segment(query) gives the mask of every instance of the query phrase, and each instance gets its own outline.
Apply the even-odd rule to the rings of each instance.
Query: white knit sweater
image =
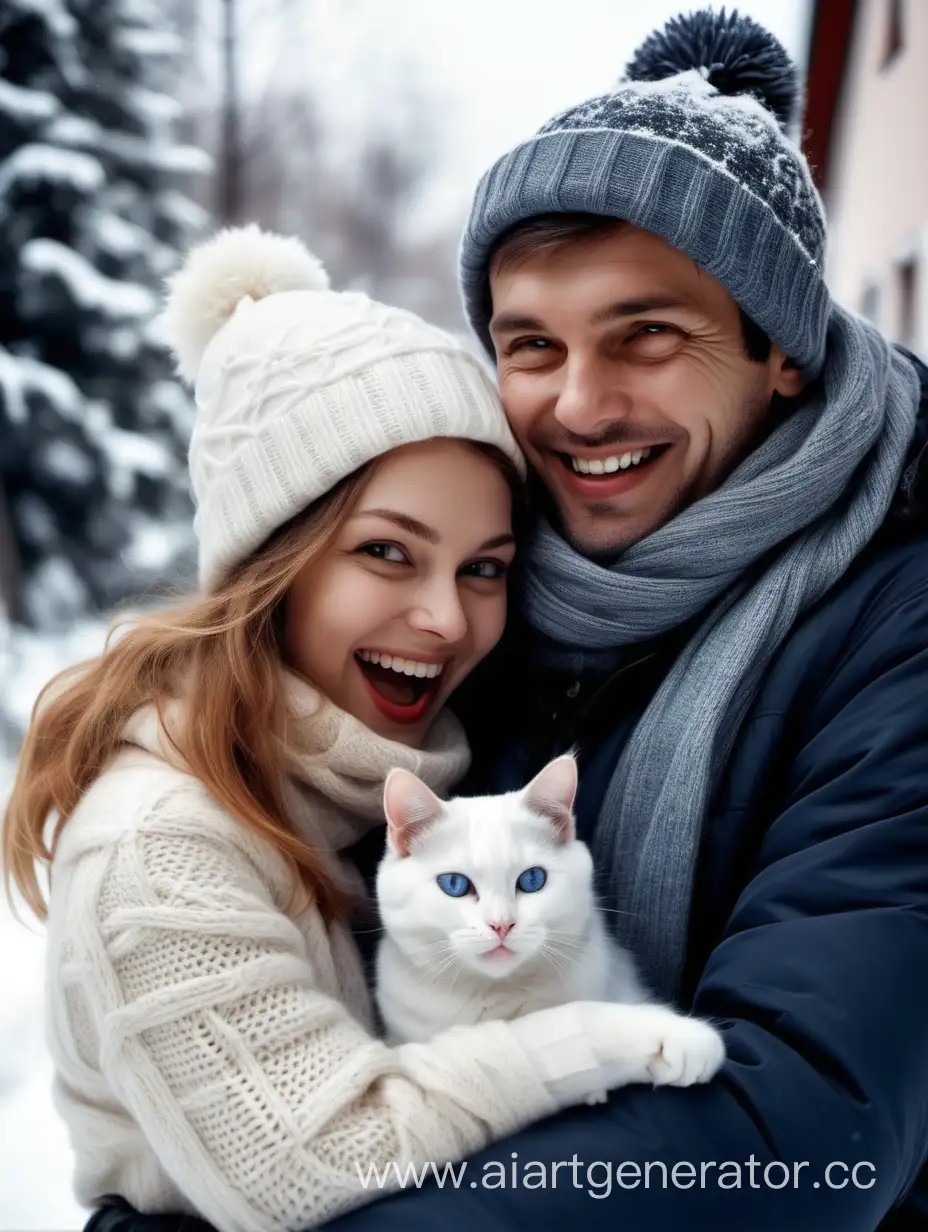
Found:
[[[76,1153],[76,1197],[88,1206],[107,1193],[119,1193],[144,1212],[196,1212],[224,1232],[296,1232],[379,1195],[361,1184],[357,1167],[460,1158],[567,1103],[571,1095],[552,1097],[561,1077],[590,1070],[596,1063],[569,1016],[550,1011],[528,1032],[498,1021],[452,1030],[427,1043],[389,1047],[373,1035],[368,997],[355,944],[343,927],[326,928],[316,910],[299,905],[292,875],[278,851],[235,821],[178,762],[151,707],[127,725],[124,746],[66,824],[53,864],[48,947],[48,1034],[56,1069],[55,1096]],[[424,752],[386,742],[288,676],[295,715],[293,773],[288,783],[294,827],[333,855],[379,821],[382,780],[390,765],[406,765],[442,792],[462,774],[468,756],[463,736],[451,715],[441,716]]]

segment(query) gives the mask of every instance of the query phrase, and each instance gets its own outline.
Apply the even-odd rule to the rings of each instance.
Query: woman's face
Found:
[[[305,567],[292,586],[287,598],[286,645],[289,662],[337,705],[381,735],[414,746],[419,744],[442,704],[500,638],[506,617],[506,575],[514,554],[509,486],[496,464],[463,442],[443,439],[398,448],[382,460],[326,554]]]

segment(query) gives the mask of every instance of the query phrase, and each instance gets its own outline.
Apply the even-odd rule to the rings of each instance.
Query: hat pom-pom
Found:
[[[780,42],[757,22],[734,11],[727,13],[724,8],[720,12],[702,11],[672,18],[663,29],[651,34],[639,48],[625,70],[625,80],[656,81],[694,69],[703,71],[711,85],[723,95],[752,94],[776,117],[781,129],[788,130],[801,102],[797,70]]]
[[[320,261],[296,237],[287,237],[264,231],[253,225],[223,230],[191,251],[182,268],[168,281],[169,294],[161,322],[162,333],[175,354],[178,373],[193,384],[205,350],[215,334],[233,315],[238,305],[246,296],[255,301],[280,291],[329,289],[329,278]]]

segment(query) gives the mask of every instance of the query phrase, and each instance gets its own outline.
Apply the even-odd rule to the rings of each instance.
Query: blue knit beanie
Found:
[[[512,225],[547,212],[583,212],[620,218],[659,236],[690,257],[727,288],[744,312],[811,378],[823,367],[829,298],[822,272],[825,238],[825,214],[805,159],[788,134],[799,110],[800,94],[796,70],[780,43],[752,19],[723,10],[676,17],[642,44],[615,90],[561,113],[495,163],[479,184],[461,248],[461,278],[467,316],[491,355],[488,267],[493,246]]]

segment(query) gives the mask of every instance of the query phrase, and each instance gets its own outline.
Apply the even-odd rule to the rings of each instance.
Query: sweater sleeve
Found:
[[[231,833],[160,816],[125,835],[110,849],[99,886],[91,995],[100,1029],[101,1065],[109,1087],[133,1116],[164,1170],[194,1207],[223,1232],[254,1232],[306,1228],[401,1184],[394,1170],[457,1159],[556,1109],[530,1059],[503,1022],[452,1030],[428,1043],[390,1048],[370,1034],[335,997],[321,992],[311,943],[275,901],[272,883]]]

